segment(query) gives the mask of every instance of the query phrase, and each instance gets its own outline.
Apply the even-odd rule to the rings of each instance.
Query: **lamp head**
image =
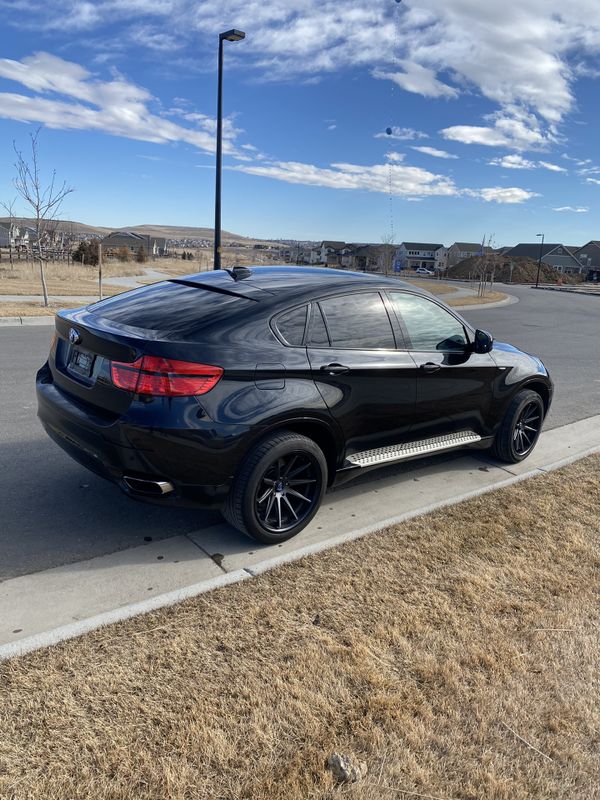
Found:
[[[230,30],[220,34],[220,39],[229,41],[234,42],[242,40],[245,38],[245,32],[235,29]]]

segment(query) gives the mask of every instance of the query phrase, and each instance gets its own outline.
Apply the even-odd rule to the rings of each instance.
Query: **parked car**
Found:
[[[526,458],[535,446],[552,399],[553,385],[542,362],[472,326],[437,298],[399,280],[371,274],[288,266],[225,270],[176,278],[127,292],[83,308],[58,312],[50,356],[37,375],[38,414],[49,436],[82,465],[119,485],[129,496],[166,505],[217,507],[234,526],[263,542],[280,542],[300,532],[316,514],[326,489],[379,466],[457,448],[491,449],[497,458],[510,464]]]
[[[416,274],[423,275],[434,275],[434,271],[429,269],[425,267],[419,267],[415,270]]]

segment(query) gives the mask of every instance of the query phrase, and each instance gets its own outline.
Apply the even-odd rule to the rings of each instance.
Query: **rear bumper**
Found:
[[[54,385],[49,368],[43,367],[38,374],[36,382],[39,418],[48,435],[73,459],[94,473],[116,484],[129,496],[152,504],[219,508],[227,496],[237,464],[246,448],[245,429],[232,432],[230,426],[219,432],[213,422],[205,422],[205,430],[146,427],[132,424],[126,417],[103,417]],[[124,483],[124,476],[149,480],[169,481],[174,491],[156,496],[133,490]]]

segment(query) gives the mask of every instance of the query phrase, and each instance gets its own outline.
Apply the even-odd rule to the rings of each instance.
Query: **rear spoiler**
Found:
[[[175,279],[169,279],[170,282],[196,288],[204,289],[209,291],[252,301],[253,302],[259,302],[259,300],[236,291],[231,290],[211,284],[183,279],[173,278]]]

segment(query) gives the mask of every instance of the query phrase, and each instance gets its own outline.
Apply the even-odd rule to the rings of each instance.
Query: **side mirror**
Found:
[[[492,350],[494,342],[493,338],[490,333],[478,329],[475,333],[473,345],[473,352],[480,354],[488,353]]]

